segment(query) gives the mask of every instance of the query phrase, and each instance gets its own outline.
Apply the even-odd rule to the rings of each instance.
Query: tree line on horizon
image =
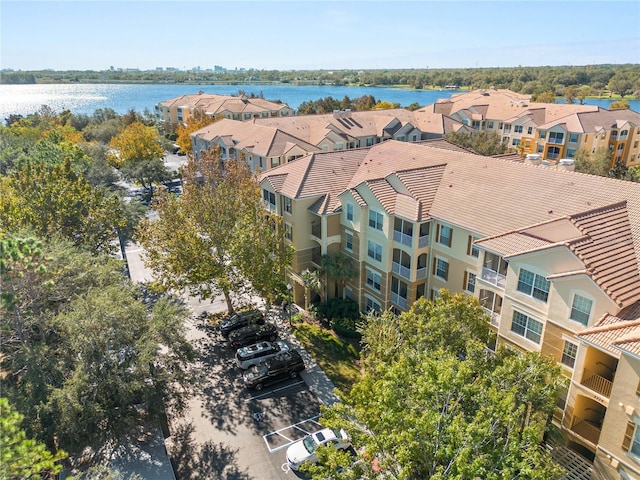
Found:
[[[442,88],[448,85],[454,85],[460,88],[504,88],[525,94],[539,94],[546,91],[551,91],[558,96],[564,95],[564,90],[571,86],[584,90],[586,96],[603,96],[616,95],[622,97],[640,95],[640,64],[601,64],[580,66],[531,66],[479,68],[393,69],[297,70],[290,71],[268,70],[226,71],[222,72],[204,71],[130,71],[108,70],[101,71],[89,70],[58,71],[52,70],[26,71],[5,71],[0,73],[0,84],[71,83],[166,83],[205,84],[209,83],[230,84],[256,83],[317,84],[339,86],[353,85],[364,86],[403,86],[416,89]]]

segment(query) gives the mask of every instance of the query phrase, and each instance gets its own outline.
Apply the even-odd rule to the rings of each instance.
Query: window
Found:
[[[372,210],[369,210],[369,227],[382,231],[383,227],[383,214]]]
[[[467,255],[477,258],[479,257],[479,248],[473,242],[477,240],[477,238],[470,235],[469,234],[468,239]]]
[[[378,291],[380,291],[381,287],[381,275],[374,271],[369,269],[366,269],[366,284],[370,287]]]
[[[520,269],[520,272],[518,281],[517,290],[535,298],[546,302],[548,298],[550,282],[544,278],[544,276],[539,275],[524,269]]]
[[[622,448],[625,451],[640,456],[640,428],[632,421],[628,421],[623,441]]]
[[[470,272],[465,272],[465,276],[463,288],[467,291],[471,293],[475,293],[475,287],[476,275]]]
[[[267,205],[269,209],[275,211],[276,207],[275,193],[269,191],[265,189],[263,189],[263,199],[264,201]]]
[[[593,301],[576,294],[574,296],[570,319],[578,322],[586,326],[588,324]]]
[[[438,224],[438,241],[439,243],[448,247],[451,247],[452,241],[452,229],[446,226]]]
[[[353,221],[354,217],[354,208],[353,204],[347,203],[346,206],[346,217],[348,221]]]
[[[519,138],[513,138],[512,141],[512,146],[516,146],[520,145],[521,141]]]
[[[263,162],[263,158],[261,157],[259,157],[259,166],[261,169],[264,168]]]
[[[353,295],[351,287],[347,286],[345,288],[345,297],[351,299],[353,299]]]
[[[345,249],[349,251],[353,251],[353,234],[350,232],[345,232]]]
[[[292,213],[292,202],[290,198],[286,197],[284,197],[284,211],[290,214]]]
[[[515,125],[514,128],[514,133],[522,133],[523,131],[523,126],[521,125]]]
[[[533,129],[532,125],[531,127],[530,125],[527,130],[527,134],[530,135],[532,135]]]
[[[639,142],[637,139],[635,142],[634,140],[633,148],[637,148],[639,143]]]
[[[289,240],[292,240],[292,226],[289,224],[285,223],[284,225],[285,231],[285,238]]]
[[[561,144],[563,141],[564,133],[560,132],[549,132],[549,137],[548,142],[551,143]]]
[[[560,155],[560,147],[550,146],[547,151],[547,157],[551,159],[555,159],[559,157]]]
[[[566,341],[565,342],[561,360],[561,363],[571,368],[573,368],[575,364],[578,346],[572,342]]]
[[[370,137],[366,139],[366,146],[372,146],[373,144],[373,138]]]
[[[382,245],[376,243],[371,241],[368,241],[368,249],[367,253],[368,257],[380,262],[381,260],[382,249]]]
[[[570,133],[570,137],[569,142],[572,143],[577,143],[578,138],[578,134],[576,133]]]
[[[567,151],[567,157],[570,158],[574,158],[575,154],[575,149],[569,148]]]
[[[546,137],[546,132],[545,130],[541,130],[539,133],[539,135],[541,139],[545,139]]]
[[[499,129],[503,129],[503,122],[499,122],[498,130]]]
[[[380,304],[371,298],[369,297],[365,297],[366,303],[366,311],[369,312],[371,311],[376,312],[380,312],[381,306],[380,308]]]
[[[488,127],[489,129],[493,129],[494,126],[494,122],[492,121],[488,121]]]
[[[542,323],[527,316],[515,310],[514,312],[511,329],[511,331],[521,336],[538,344],[540,343],[543,325]]]
[[[439,258],[434,258],[434,274],[439,278],[443,280],[447,281],[448,277],[448,268],[449,266],[447,261],[443,259]]]
[[[539,144],[537,148],[537,153],[542,153],[544,148],[543,144]]]
[[[439,289],[435,288],[432,288],[431,293],[431,298],[429,298],[433,301],[436,301],[440,296]]]

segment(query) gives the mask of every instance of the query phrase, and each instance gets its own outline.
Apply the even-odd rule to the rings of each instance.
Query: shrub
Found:
[[[360,312],[357,303],[350,299],[346,298],[334,298],[325,303],[317,304],[317,318],[326,318],[330,320],[338,318],[352,319],[356,320],[360,318]]]
[[[360,338],[360,333],[357,332],[357,326],[358,320],[351,318],[339,317],[331,319],[330,324],[331,328],[340,336],[347,338]]]

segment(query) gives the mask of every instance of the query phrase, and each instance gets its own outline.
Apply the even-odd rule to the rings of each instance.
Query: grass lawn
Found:
[[[317,326],[304,323],[294,324],[292,329],[296,337],[324,371],[338,389],[347,393],[360,376],[359,368],[356,362],[359,358],[359,354],[354,346],[336,337],[329,331]]]

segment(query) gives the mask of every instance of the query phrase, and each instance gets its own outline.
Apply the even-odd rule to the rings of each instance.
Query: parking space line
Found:
[[[245,404],[253,400],[259,399],[280,391],[283,390],[305,383],[304,380],[302,380],[295,383],[284,386],[273,390],[269,390],[268,392],[263,393],[259,395],[253,396],[249,398],[244,400]]]
[[[318,426],[320,426],[319,422],[315,421],[320,417],[320,415],[317,415],[288,426],[279,429],[268,433],[263,435],[263,439],[270,453],[274,453],[285,448],[286,448],[296,441],[298,440],[293,438],[293,440],[284,434],[282,432],[293,428],[302,431],[305,435],[310,433],[312,433],[299,426],[306,423],[311,422]],[[267,439],[275,435],[280,436],[286,440],[286,444],[273,448],[271,448]]]

